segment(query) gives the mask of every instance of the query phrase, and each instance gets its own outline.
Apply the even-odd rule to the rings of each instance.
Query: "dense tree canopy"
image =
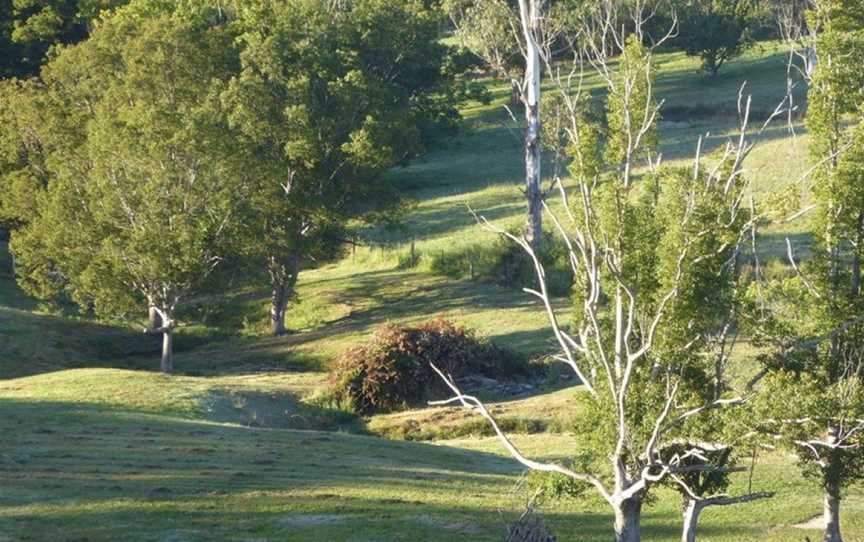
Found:
[[[170,369],[170,341],[178,303],[191,295],[226,257],[269,275],[273,293],[271,319],[274,333],[284,332],[284,312],[301,269],[339,254],[349,230],[360,222],[381,221],[399,209],[399,198],[380,174],[421,150],[438,132],[451,130],[457,117],[455,106],[472,88],[458,77],[466,68],[465,57],[438,42],[440,14],[418,2],[366,0],[344,5],[302,0],[245,4],[241,9],[218,2],[137,0],[94,23],[90,38],[62,49],[44,67],[38,79],[3,81],[0,116],[8,127],[0,139],[0,178],[5,194],[0,205],[0,221],[14,231],[12,244],[20,284],[39,298],[69,297],[86,310],[111,318],[135,317],[143,305],[159,315],[150,326],[165,333],[164,368]]]
[[[753,43],[754,12],[756,7],[754,0],[689,0],[680,8],[680,32],[679,43],[687,54],[700,57],[702,61],[702,68],[709,78],[714,78],[725,63],[741,54]]]
[[[0,3],[0,77],[15,75],[19,76],[35,74],[39,70],[51,46],[75,43],[85,38],[92,27],[93,22],[102,11],[126,4],[127,0],[3,0]]]
[[[36,100],[29,110],[47,118],[51,127],[36,134],[39,151],[10,177],[25,187],[23,200],[37,203],[10,245],[16,256],[20,283],[39,297],[62,291],[84,307],[106,317],[122,318],[150,305],[160,313],[165,341],[162,370],[171,370],[171,339],[177,304],[197,287],[225,254],[224,242],[233,227],[246,182],[242,146],[237,146],[220,110],[219,95],[238,66],[232,35],[218,14],[206,8],[174,9],[164,2],[137,2],[98,26],[89,40],[65,50],[45,67],[41,88],[21,100]],[[39,126],[40,117],[19,119],[26,126]],[[35,197],[30,197],[29,187],[40,190]]]
[[[454,84],[454,78],[463,68],[459,58],[438,41],[440,14],[420,2],[393,0],[369,0],[329,5],[313,0],[297,0],[283,3],[265,3],[245,11],[239,22],[242,68],[222,95],[232,126],[244,133],[262,165],[259,170],[253,250],[270,276],[272,288],[271,327],[275,334],[284,333],[284,312],[301,268],[336,251],[353,220],[373,220],[399,203],[395,193],[380,174],[418,152],[437,129],[451,125],[457,116],[455,104],[469,88]]]

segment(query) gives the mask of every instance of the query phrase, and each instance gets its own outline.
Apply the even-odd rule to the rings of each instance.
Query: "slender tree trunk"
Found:
[[[542,238],[542,215],[540,121],[541,71],[540,51],[534,37],[540,23],[539,0],[523,0],[519,3],[524,4],[521,10],[522,23],[526,41],[525,59],[526,63],[525,79],[526,91],[524,99],[526,124],[525,139],[525,157],[526,179],[525,193],[528,205],[528,214],[526,224],[526,237],[534,249],[538,249]]]
[[[843,542],[840,527],[840,501],[841,501],[839,488],[835,486],[826,491],[824,498],[824,510],[823,515],[826,528],[822,542]]]
[[[522,101],[521,87],[517,80],[511,80],[510,105],[514,108],[518,106]]]
[[[161,362],[160,366],[162,373],[169,374],[173,373],[173,326],[168,325],[163,332],[163,340]]]
[[[634,497],[620,504],[615,510],[615,542],[641,542],[641,530],[640,525],[642,500]]]
[[[271,332],[273,336],[279,336],[284,335],[286,331],[285,324],[285,310],[287,302],[287,289],[284,284],[284,281],[274,281],[272,285],[270,316]]]
[[[864,212],[859,212],[857,219],[857,227],[856,244],[854,251],[852,262],[851,281],[851,293],[853,297],[858,296],[861,289],[861,248],[864,241]]]
[[[300,253],[295,250],[290,253],[286,259],[282,260],[271,255],[269,266],[269,271],[271,279],[271,300],[270,315],[271,333],[275,336],[286,334],[285,320],[286,306],[293,296],[300,269]]]
[[[698,501],[692,499],[688,499],[684,512],[684,519],[682,535],[682,542],[696,542],[697,538],[697,532],[698,520],[702,507]]]

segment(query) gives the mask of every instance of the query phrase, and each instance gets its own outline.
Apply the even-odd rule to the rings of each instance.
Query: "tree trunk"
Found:
[[[526,42],[525,59],[526,63],[525,80],[526,85],[525,108],[526,129],[525,134],[525,157],[526,179],[525,193],[528,205],[528,214],[526,222],[526,237],[534,249],[539,248],[542,236],[542,212],[540,122],[541,69],[540,52],[534,37],[540,23],[540,16],[538,2],[534,0],[529,2],[528,12],[521,13]]]
[[[271,303],[270,314],[271,332],[273,336],[279,336],[284,335],[286,331],[285,326],[285,310],[287,302],[287,289],[284,284],[284,281],[275,281],[272,285]]]
[[[158,311],[154,305],[150,305],[148,312],[148,327],[151,329],[158,329],[161,325],[161,319],[159,315]]]
[[[522,103],[521,85],[517,82],[519,81],[515,79],[511,81],[510,103],[511,107],[515,108]]]
[[[161,362],[161,369],[162,373],[169,374],[173,373],[173,327],[169,325],[163,332],[163,340]]]
[[[640,542],[641,538],[640,520],[641,516],[641,508],[642,504],[641,499],[631,498],[620,504],[615,510],[615,542]]]
[[[682,535],[682,542],[696,542],[698,520],[702,507],[698,501],[690,499],[688,498],[684,513],[684,519]]]
[[[823,542],[841,542],[843,541],[840,529],[840,491],[836,484],[825,493],[824,500],[824,510],[823,514],[825,525],[825,530]]]
[[[853,297],[859,296],[861,289],[861,247],[864,240],[864,212],[859,212],[857,219],[856,242],[852,259],[851,284],[851,293]]]
[[[298,278],[300,267],[300,251],[294,250],[284,260],[271,255],[269,266],[269,272],[271,280],[271,299],[270,316],[271,332],[274,337],[286,334],[285,318],[286,308],[288,303],[294,295],[294,288]]]

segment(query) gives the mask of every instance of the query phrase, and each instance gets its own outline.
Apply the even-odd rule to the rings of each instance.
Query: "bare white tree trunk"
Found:
[[[272,285],[270,315],[271,335],[278,336],[284,335],[286,331],[285,324],[285,311],[287,303],[287,290],[283,282],[274,282]]]
[[[843,542],[840,527],[840,502],[839,489],[833,488],[825,493],[824,500],[824,509],[823,514],[825,525],[825,530],[823,542]]]
[[[156,312],[156,317],[160,323],[160,327],[149,326],[143,330],[145,334],[162,334],[162,345],[160,367],[161,372],[165,374],[169,374],[173,372],[173,337],[174,329],[176,324],[173,318],[174,311],[176,306],[177,300],[168,303],[168,308],[162,308],[161,304],[151,305],[151,320]]]
[[[684,514],[684,521],[682,533],[682,542],[696,542],[697,538],[697,533],[698,519],[702,509],[701,502],[692,499],[688,499]]]
[[[624,501],[615,507],[615,521],[614,525],[616,542],[640,542],[641,538],[640,519],[641,521],[641,509],[642,503],[641,498],[632,498]]]
[[[702,498],[697,497],[691,493],[689,497],[685,497],[685,506],[683,516],[682,542],[696,542],[699,517],[702,511],[709,506],[726,506],[747,503],[757,500],[771,498],[775,494],[771,492],[758,492],[734,497],[720,495],[712,497]]]
[[[526,125],[525,132],[525,191],[528,207],[525,235],[532,247],[538,248],[542,238],[542,216],[541,167],[541,129],[540,108],[541,86],[541,51],[537,40],[537,36],[541,22],[541,5],[544,0],[520,0],[520,17],[526,45],[525,49],[524,100]]]
[[[841,542],[843,541],[840,529],[840,503],[839,490],[826,492],[824,499],[824,511],[823,511],[826,528],[822,542]]]

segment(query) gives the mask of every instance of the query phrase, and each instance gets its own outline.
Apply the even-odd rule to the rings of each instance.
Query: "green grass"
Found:
[[[4,540],[136,540],[443,540],[500,541],[503,524],[517,514],[525,497],[515,489],[522,470],[511,460],[502,456],[500,445],[491,438],[447,440],[432,444],[399,442],[345,433],[250,427],[187,417],[189,404],[182,398],[166,406],[165,411],[179,410],[180,416],[143,412],[153,406],[133,403],[129,408],[87,399],[92,389],[82,386],[79,398],[64,395],[28,397],[22,390],[44,388],[52,383],[22,379],[4,384],[21,388],[16,396],[0,392],[0,488],[0,532]],[[786,457],[763,458],[754,480],[754,489],[778,491],[777,499],[753,505],[706,512],[702,524],[703,540],[726,542],[749,540],[783,542],[817,536],[818,532],[793,529],[789,525],[812,518],[819,510],[819,492],[799,478]],[[610,516],[604,504],[590,499],[555,502],[542,509],[548,523],[562,540],[608,541]],[[679,507],[674,495],[661,489],[657,503],[645,509],[645,540],[678,540]],[[536,458],[562,457],[578,447],[578,438],[565,434],[515,436],[516,442]],[[852,495],[845,502],[845,527],[849,541],[863,539],[864,498]],[[153,388],[164,384],[158,374],[135,377],[152,380]],[[744,491],[744,479],[736,479],[737,491]],[[152,389],[137,379],[142,391]]]
[[[385,322],[416,323],[443,314],[528,357],[540,357],[555,348],[537,303],[520,292],[469,279],[467,268],[459,279],[434,273],[431,262],[488,246],[495,238],[475,225],[468,204],[504,228],[520,224],[523,214],[521,144],[502,107],[510,92],[506,84],[490,83],[494,103],[469,105],[461,135],[388,175],[417,203],[402,233],[366,231],[367,245],[339,262],[301,274],[298,302],[288,311],[292,335],[266,338],[267,292],[256,284],[197,301],[185,311],[175,364],[180,376],[156,375],[158,341],[133,329],[49,314],[14,286],[5,246],[0,246],[0,541],[83,540],[173,541],[220,540],[412,540],[501,540],[505,524],[520,512],[526,496],[518,487],[522,472],[477,418],[459,409],[421,409],[363,419],[315,405],[330,361]],[[744,79],[760,114],[775,107],[785,89],[785,56],[775,44],[765,44],[726,66],[717,80],[708,82],[696,71],[697,61],[676,53],[660,54],[657,90],[670,113],[661,125],[663,155],[672,164],[688,165],[698,136],[708,132],[707,149],[717,149],[734,133],[736,96]],[[819,532],[790,527],[820,513],[819,489],[801,478],[792,458],[773,455],[760,459],[752,489],[778,491],[774,500],[704,512],[700,540],[784,542],[818,538]],[[565,459],[579,451],[579,437],[569,432],[570,421],[580,408],[578,391],[555,385],[535,388],[530,396],[489,405],[515,434],[514,439],[531,457]],[[781,123],[768,130],[746,166],[756,202],[796,186],[806,168],[807,132],[799,125],[794,139]],[[611,517],[605,504],[589,499],[548,503],[541,510],[560,540],[608,541]],[[679,540],[680,508],[676,495],[661,489],[657,503],[644,510],[645,540]],[[788,234],[802,251],[807,246],[806,221],[767,228],[759,244],[770,258],[782,257]],[[855,488],[844,503],[846,541],[864,541],[864,495]],[[421,261],[412,269],[403,267],[412,238]],[[745,341],[737,352],[742,360],[753,353]],[[738,476],[733,491],[746,491],[746,479]],[[589,77],[585,87],[595,93],[600,82]],[[750,365],[735,367],[745,380]]]

